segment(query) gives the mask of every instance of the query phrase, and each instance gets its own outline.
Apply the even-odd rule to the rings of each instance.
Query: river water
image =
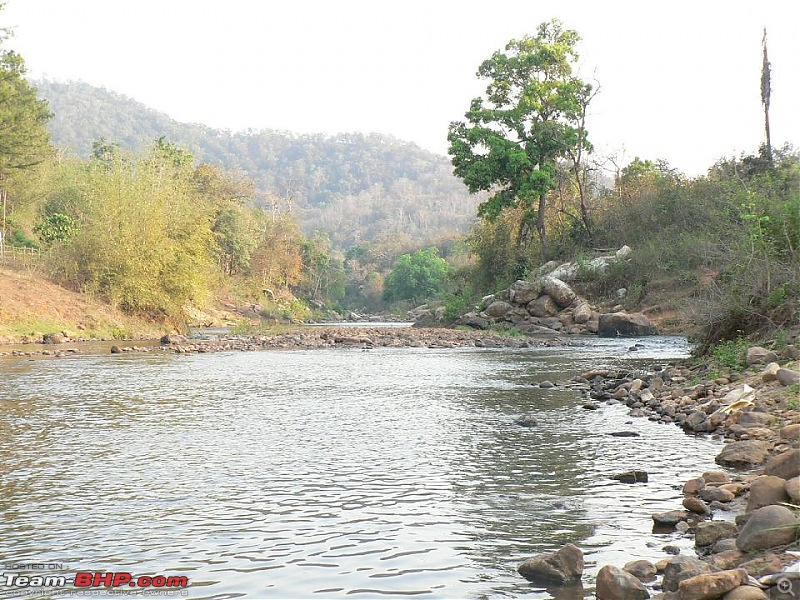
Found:
[[[188,576],[190,598],[378,598],[409,595],[423,598],[578,597],[591,591],[595,573],[605,563],[620,565],[634,558],[663,559],[663,545],[674,544],[691,553],[691,539],[675,534],[651,534],[651,513],[680,508],[679,482],[713,467],[719,443],[685,435],[676,427],[630,418],[622,405],[584,411],[581,393],[564,387],[539,388],[538,381],[564,381],[586,369],[605,364],[659,365],[687,351],[682,339],[647,338],[640,352],[627,352],[632,340],[594,340],[581,347],[510,349],[352,349],[240,352],[181,356],[163,353],[73,357],[58,360],[0,361],[0,555],[3,564],[34,562],[59,564],[54,573],[96,570]],[[586,554],[585,590],[561,596],[533,586],[516,574],[516,565],[531,555],[556,549],[568,541],[577,544]],[[649,471],[649,484],[625,485],[609,477],[632,467]],[[538,414],[539,426],[527,430],[512,421],[526,410]],[[609,432],[636,431],[641,437],[612,437]]]

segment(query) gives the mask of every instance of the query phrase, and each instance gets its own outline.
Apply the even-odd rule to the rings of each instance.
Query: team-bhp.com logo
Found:
[[[78,571],[72,576],[46,574],[40,575],[26,575],[10,573],[0,573],[0,586],[7,588],[26,589],[30,590],[40,588],[61,588],[72,587],[81,589],[94,588],[120,588],[125,589],[136,588],[154,590],[174,590],[186,588],[189,582],[186,576],[147,575],[135,576],[129,572]]]

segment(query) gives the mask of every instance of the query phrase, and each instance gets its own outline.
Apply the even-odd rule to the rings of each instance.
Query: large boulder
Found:
[[[785,489],[786,480],[782,478],[770,475],[764,475],[756,478],[751,482],[750,491],[747,504],[746,511],[751,512],[759,508],[766,506],[790,502],[790,498]]]
[[[538,584],[549,585],[563,585],[580,580],[583,572],[584,564],[583,554],[581,550],[572,544],[567,544],[556,552],[528,559],[518,566],[518,572],[528,580]]]
[[[663,577],[662,586],[664,590],[671,592],[678,592],[680,582],[695,576],[711,572],[711,567],[706,563],[698,558],[689,556],[677,556],[667,561],[663,573]]]
[[[630,573],[613,565],[605,565],[599,570],[596,580],[596,596],[598,600],[642,600],[650,598],[650,594],[640,580]]]
[[[776,377],[779,383],[784,386],[788,386],[795,385],[800,383],[800,371],[784,368],[777,370]]]
[[[635,337],[653,335],[659,334],[657,328],[643,313],[633,313],[617,312],[615,313],[607,313],[599,315],[598,334],[604,337]]]
[[[714,573],[697,575],[679,583],[679,591],[681,600],[710,600],[719,598],[726,593],[748,582],[748,573],[743,569],[733,569]]]
[[[787,480],[800,476],[800,448],[795,448],[769,458],[764,469],[764,473]]]
[[[554,316],[560,311],[559,307],[551,297],[547,295],[543,295],[527,304],[527,309],[530,315],[540,318]]]
[[[541,279],[542,291],[553,299],[558,306],[562,308],[568,307],[576,300],[577,296],[570,286],[559,279],[551,276],[546,276]]]
[[[504,316],[513,309],[513,306],[507,302],[500,300],[496,300],[487,307],[484,312],[488,316],[494,318],[499,318]]]
[[[727,444],[715,459],[716,463],[722,466],[743,469],[750,468],[763,463],[766,459],[768,455],[767,447],[764,442],[756,440],[745,440]]]
[[[753,511],[737,537],[736,544],[738,549],[743,552],[748,552],[754,550],[760,550],[792,543],[797,539],[797,528],[799,522],[793,511],[784,506],[776,505],[762,507]]]
[[[585,302],[581,302],[575,307],[573,314],[573,318],[576,324],[583,324],[589,321],[592,317],[592,310],[590,305]]]
[[[715,520],[711,520],[698,523],[695,529],[695,546],[700,547],[711,546],[719,540],[736,537],[737,533],[737,528],[735,524],[729,521]]]
[[[771,351],[759,346],[748,347],[746,354],[746,364],[749,366],[761,364],[766,364],[777,361],[778,359],[777,355]]]
[[[485,330],[489,328],[489,322],[486,318],[482,317],[477,313],[472,312],[464,315],[457,323],[459,325],[464,325],[474,329]]]
[[[542,287],[540,281],[532,282],[522,280],[518,280],[509,287],[509,297],[511,303],[519,305],[526,305],[537,298],[541,293]]]

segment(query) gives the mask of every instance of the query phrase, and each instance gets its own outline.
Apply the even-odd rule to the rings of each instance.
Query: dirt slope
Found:
[[[160,335],[160,327],[127,316],[110,306],[87,295],[74,292],[58,286],[44,277],[26,269],[18,270],[0,266],[0,343],[9,343],[15,341],[40,341],[42,334],[64,331],[72,338],[154,337]]]

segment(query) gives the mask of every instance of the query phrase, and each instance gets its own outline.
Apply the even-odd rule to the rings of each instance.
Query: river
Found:
[[[651,513],[680,508],[680,481],[713,468],[719,442],[685,435],[677,427],[629,417],[623,405],[583,411],[581,393],[565,387],[540,388],[539,381],[564,381],[588,368],[606,364],[663,364],[687,351],[679,338],[647,338],[639,352],[627,352],[632,340],[594,340],[581,347],[510,349],[387,348],[240,352],[181,356],[163,353],[0,361],[0,557],[7,570],[15,563],[50,563],[54,573],[103,570],[187,576],[189,598],[376,598],[396,596],[431,598],[553,597],[520,577],[515,569],[524,558],[574,542],[586,556],[585,594],[591,590],[596,572],[604,564],[665,557],[662,546],[673,543],[690,553],[692,539],[675,534],[651,534]],[[649,484],[626,485],[610,479],[611,474],[633,468],[649,471]],[[535,411],[540,426],[528,429],[512,423],[520,413]],[[641,437],[612,437],[609,432],[636,431]]]

